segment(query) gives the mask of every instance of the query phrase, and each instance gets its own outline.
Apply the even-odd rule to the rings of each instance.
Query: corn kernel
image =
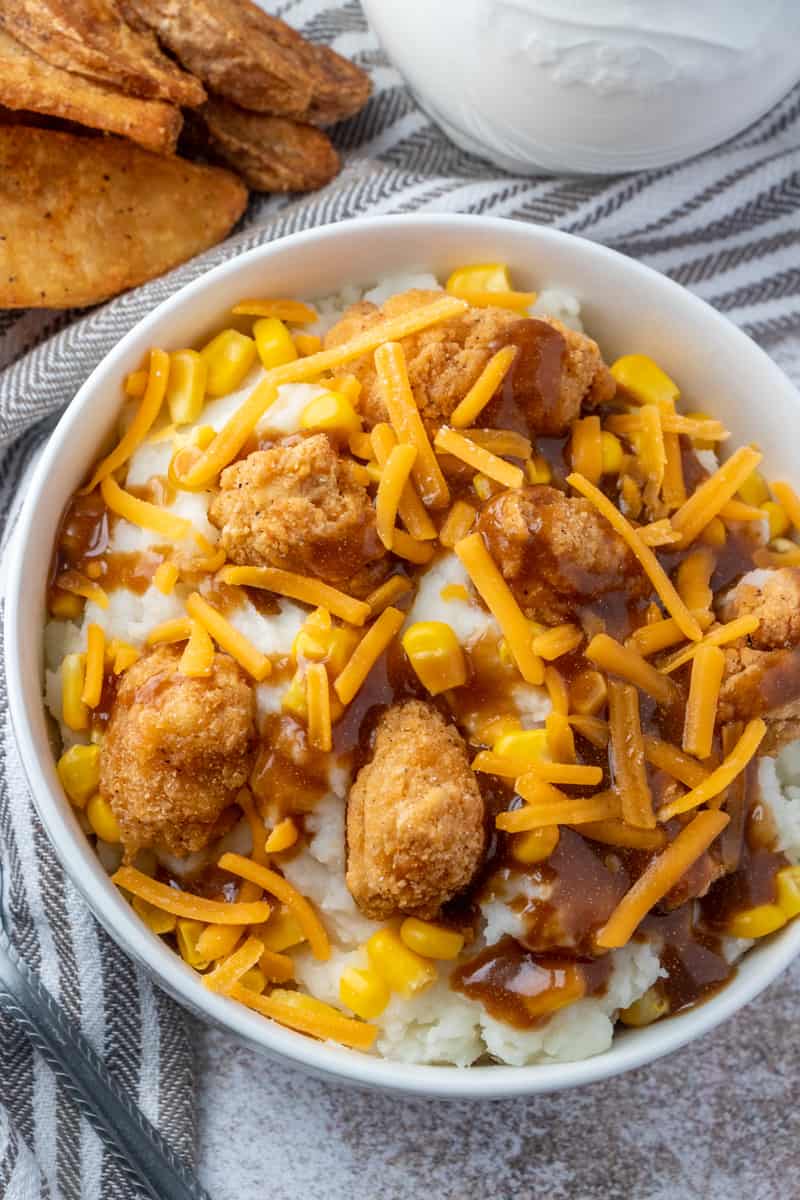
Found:
[[[457,958],[464,944],[464,936],[457,931],[420,919],[409,917],[404,920],[400,928],[400,938],[408,948],[425,958],[449,961]]]
[[[211,396],[217,397],[226,395],[235,390],[242,382],[252,367],[256,359],[256,344],[253,339],[233,329],[228,329],[215,336],[200,352],[207,369],[206,391]]]
[[[460,295],[467,292],[497,292],[513,290],[507,265],[498,263],[492,263],[461,267],[452,272],[446,283],[446,291]]]
[[[167,595],[172,593],[179,576],[179,571],[177,566],[171,562],[162,562],[155,571],[153,578],[153,584],[162,594]]]
[[[779,905],[767,903],[738,913],[728,922],[726,931],[730,936],[749,939],[755,939],[766,936],[786,924],[787,916]]]
[[[383,979],[390,989],[408,998],[430,986],[437,978],[436,968],[405,945],[395,931],[387,927],[373,934],[365,944],[370,963],[374,969]]]
[[[622,444],[616,435],[604,430],[601,435],[602,474],[618,474],[622,467],[624,457]]]
[[[522,730],[505,734],[496,739],[492,748],[493,753],[503,758],[512,760],[519,768],[518,774],[523,774],[536,762],[546,761],[550,759],[547,731],[543,728],[533,730]]]
[[[298,356],[298,350],[286,325],[278,317],[268,317],[254,321],[253,334],[259,358],[265,369],[269,370],[295,360]]]
[[[328,664],[334,676],[339,674],[351,656],[359,640],[358,634],[352,629],[341,627],[332,627],[326,630],[315,627],[308,620],[295,638],[292,648],[292,656],[297,663],[304,659]]]
[[[132,905],[137,914],[154,934],[161,935],[174,931],[177,917],[160,909],[139,897],[134,895]]]
[[[464,685],[467,679],[467,669],[465,657],[454,632],[448,624],[438,621],[425,621],[412,624],[406,631],[401,639],[403,648],[417,676],[431,695],[437,695],[447,690]]]
[[[364,969],[352,967],[346,967],[340,976],[339,994],[341,1002],[359,1017],[368,1020],[378,1017],[386,1008],[390,999],[389,988],[377,972],[368,968]]]
[[[700,535],[700,541],[705,544],[716,548],[720,548],[725,545],[727,537],[727,532],[723,522],[719,517],[715,517],[705,526]]]
[[[769,488],[763,475],[757,471],[753,471],[743,483],[739,489],[738,496],[743,502],[753,507],[759,507],[770,500]]]
[[[331,378],[326,384],[334,392],[343,396],[348,399],[354,408],[358,408],[362,387],[361,381],[354,374],[342,374]]]
[[[558,844],[560,835],[558,826],[545,826],[523,833],[514,835],[511,840],[511,854],[516,861],[526,864],[531,864],[543,861],[550,857]]]
[[[800,866],[783,867],[776,875],[777,903],[788,920],[800,914]]]
[[[322,339],[317,335],[299,332],[294,332],[292,336],[294,343],[299,355],[304,357],[319,352],[322,348]]]
[[[86,809],[86,814],[93,831],[99,839],[110,844],[120,844],[121,836],[119,825],[108,801],[98,793],[89,800]]]
[[[305,673],[302,667],[298,667],[281,699],[282,710],[300,722],[306,722],[308,715],[308,710],[306,690]]]
[[[96,793],[99,786],[100,772],[99,760],[100,756],[100,747],[95,745],[75,745],[63,753],[57,764],[57,772],[61,783],[71,803],[78,807],[84,807],[88,800]]]
[[[258,994],[263,993],[267,981],[265,976],[259,967],[252,967],[240,977],[238,981],[239,985]]]
[[[66,655],[62,662],[62,714],[64,722],[72,731],[79,731],[87,729],[89,725],[89,710],[82,700],[82,695],[85,682],[85,654],[74,653]]]
[[[49,610],[52,616],[67,620],[80,618],[83,612],[85,599],[75,594],[54,589],[49,596]]]
[[[288,849],[296,843],[298,836],[298,829],[291,817],[286,817],[273,828],[266,839],[265,846],[266,852],[270,854],[279,853]]]
[[[546,459],[541,455],[537,455],[532,458],[527,460],[525,464],[526,476],[529,483],[534,484],[549,484],[552,479],[552,471],[550,465]]]
[[[641,997],[619,1013],[619,1018],[625,1026],[636,1028],[647,1026],[667,1015],[669,1011],[669,1004],[667,999],[656,985],[646,991]]]
[[[205,927],[202,922],[184,918],[179,918],[176,923],[176,939],[180,955],[190,966],[199,971],[205,970],[209,965],[208,960],[201,958],[197,951],[197,942]]]
[[[313,432],[323,432],[337,434],[343,436],[351,435],[361,430],[361,420],[350,402],[346,397],[332,391],[327,391],[311,400],[303,408],[300,419],[300,428]]]
[[[305,935],[295,916],[284,906],[274,908],[267,921],[261,928],[259,935],[265,949],[280,953],[305,941]]]
[[[208,371],[207,361],[196,351],[189,348],[171,353],[166,398],[172,422],[176,425],[189,424],[197,420],[202,410],[207,385]]]
[[[672,410],[680,394],[678,387],[674,382],[649,356],[641,354],[633,354],[624,356],[616,360],[611,367],[611,372],[619,385],[623,387],[642,404],[656,404],[662,409]]]
[[[773,501],[768,501],[759,506],[767,518],[769,523],[769,531],[770,539],[781,537],[787,532],[790,526],[790,522],[785,510],[781,504]]]
[[[473,489],[480,500],[485,501],[491,498],[494,490],[492,482],[487,476],[481,473],[476,473],[472,480]]]

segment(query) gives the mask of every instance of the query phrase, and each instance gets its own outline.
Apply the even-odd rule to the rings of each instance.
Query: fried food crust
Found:
[[[209,508],[209,520],[221,530],[221,542],[231,562],[239,565],[273,566],[316,576],[336,585],[352,580],[366,564],[384,556],[385,552],[376,534],[374,509],[365,487],[355,477],[355,465],[339,455],[324,433],[300,439],[292,438],[266,450],[257,451],[221,472],[219,493]]]
[[[645,594],[649,588],[648,582],[631,552],[587,500],[568,496],[544,484],[501,493],[487,503],[479,518],[478,527],[486,539],[489,551],[527,615],[535,619],[553,623],[578,615],[581,607],[609,592],[624,588],[630,595]]]
[[[113,0],[94,0],[90,3],[76,3],[72,0],[4,0],[0,10],[0,23],[9,34],[53,66],[113,85],[124,92],[144,98],[165,100],[177,105],[192,106],[201,104],[206,94],[200,81],[184,71],[161,52],[153,34],[130,28]]]
[[[467,886],[481,863],[485,842],[483,801],[461,737],[432,707],[416,700],[389,707],[377,725],[372,760],[361,769],[349,795],[347,811],[347,885],[359,908],[371,919],[384,920],[398,912],[433,919],[446,902]]]
[[[613,395],[616,385],[593,340],[569,329],[553,318],[523,319],[507,309],[470,307],[465,313],[402,340],[411,386],[427,429],[432,434],[446,421],[496,351],[510,343],[518,344],[518,354],[507,379],[513,401],[533,434],[555,435],[563,433],[580,413],[582,403],[593,405]],[[380,308],[363,301],[351,307],[325,337],[325,347],[339,345],[382,321],[440,299],[442,292],[413,289],[388,299]],[[362,381],[362,409],[370,425],[388,419],[371,355],[364,355],[347,367]],[[481,425],[501,424],[507,419],[494,400],[481,414]]]
[[[307,191],[321,187],[335,177],[339,170],[339,157],[327,136],[320,129],[285,118],[248,112],[227,101],[213,97],[199,110],[198,117],[204,128],[206,140],[211,150],[238,173],[252,190],[272,192]]]
[[[226,170],[153,155],[122,140],[93,138],[19,126],[1,126],[0,131],[0,303],[0,307],[66,307],[96,303],[157,276],[215,244],[226,235],[244,210],[248,194],[239,180]]]
[[[180,649],[163,645],[134,663],[122,677],[101,751],[100,793],[109,801],[119,823],[126,854],[130,859],[140,848],[157,846],[181,857],[204,847],[229,828],[233,814],[228,811],[248,777],[255,734],[255,709],[253,689],[236,663],[224,653],[215,654],[212,672],[207,678],[188,678],[179,674]]]
[[[750,636],[749,641],[753,647],[766,650],[790,647],[800,643],[800,568],[782,568],[770,572],[761,587],[741,582],[735,589],[729,603],[725,605],[725,620],[751,615],[759,617],[760,625]]]
[[[31,112],[72,121],[90,128],[120,135],[155,153],[170,154],[174,152],[182,122],[180,111],[172,104],[129,96],[110,86],[68,72],[52,65],[0,29],[0,103],[13,110]]]
[[[749,720],[761,716],[767,723],[767,734],[759,749],[759,754],[776,754],[782,746],[800,737],[800,650],[792,649],[760,650],[742,644],[725,648],[725,667],[719,700],[718,717],[720,723]]]

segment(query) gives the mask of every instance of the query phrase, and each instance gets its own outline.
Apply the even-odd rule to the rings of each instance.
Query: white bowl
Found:
[[[659,167],[691,157],[726,140],[767,112],[800,78],[797,43],[800,32],[800,9],[795,0],[772,0],[766,5],[731,4],[731,0],[704,0],[698,5],[678,0],[513,0],[362,0],[370,25],[421,106],[456,144],[513,172],[610,174]]]
[[[205,989],[195,973],[146,927],[110,882],[76,820],[57,780],[41,691],[46,579],[61,512],[111,431],[116,413],[108,398],[120,395],[120,382],[154,343],[171,350],[201,340],[242,296],[264,294],[317,297],[337,291],[346,282],[370,284],[388,273],[417,268],[445,276],[458,264],[499,260],[510,263],[519,288],[561,285],[581,298],[586,327],[598,338],[608,358],[629,350],[649,353],[679,381],[692,406],[710,410],[732,429],[735,443],[760,441],[771,473],[795,476],[797,442],[800,437],[800,399],[787,379],[756,345],[702,301],[646,267],[586,240],[521,222],[454,215],[384,217],[321,227],[257,248],[214,269],[163,303],[126,336],[92,373],[55,429],[30,485],[16,533],[8,587],[6,652],[11,716],[37,810],[62,864],[110,935],[175,998],[198,1014],[238,1034],[259,1049],[281,1055],[321,1075],[367,1086],[448,1097],[485,1098],[545,1092],[585,1084],[648,1063],[713,1028],[763,990],[800,950],[800,920],[749,952],[729,985],[703,1005],[648,1028],[621,1031],[607,1052],[584,1061],[524,1067],[493,1066],[469,1069],[398,1064],[306,1038]]]

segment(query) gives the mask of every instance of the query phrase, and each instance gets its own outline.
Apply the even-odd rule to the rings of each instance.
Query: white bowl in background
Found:
[[[244,295],[275,294],[307,299],[336,292],[344,283],[373,284],[382,276],[399,271],[432,270],[442,278],[460,263],[508,261],[518,288],[563,287],[579,296],[586,328],[599,340],[607,358],[634,351],[651,354],[680,384],[690,406],[711,411],[732,430],[734,444],[760,442],[771,474],[797,476],[796,447],[800,433],[800,399],[787,378],[754,343],[706,304],[656,272],[592,242],[541,227],[508,220],[454,215],[380,217],[341,223],[295,234],[232,259],[176,293],[129,332],[91,374],[56,427],[33,476],[14,537],[6,613],[6,660],[11,716],[24,766],[39,815],[64,868],[112,938],[169,993],[200,1016],[234,1032],[260,1050],[283,1056],[322,1076],[361,1085],[453,1098],[491,1098],[543,1092],[582,1085],[650,1062],[713,1028],[761,992],[800,950],[800,921],[796,921],[747,953],[730,984],[704,1004],[648,1028],[620,1031],[609,1051],[587,1060],[524,1067],[494,1066],[469,1068],[401,1064],[309,1039],[207,990],[193,971],[140,921],[104,872],[58,783],[42,695],[45,594],[52,549],[63,509],[114,428],[116,412],[108,397],[121,396],[121,382],[154,343],[168,350],[199,342]]]
[[[757,5],[714,0],[496,0],[362,0],[371,27],[421,106],[457,145],[515,173],[615,174],[679,162],[725,141],[767,112],[800,78],[800,7],[795,0],[764,0]]]

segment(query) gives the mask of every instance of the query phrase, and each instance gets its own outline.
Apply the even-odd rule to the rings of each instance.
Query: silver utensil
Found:
[[[95,1051],[15,951],[4,927],[0,904],[0,1007],[16,1021],[65,1085],[78,1108],[93,1124],[110,1147],[131,1185],[156,1200],[212,1200],[168,1144],[114,1080]],[[2,871],[0,866],[0,895],[2,891]]]

